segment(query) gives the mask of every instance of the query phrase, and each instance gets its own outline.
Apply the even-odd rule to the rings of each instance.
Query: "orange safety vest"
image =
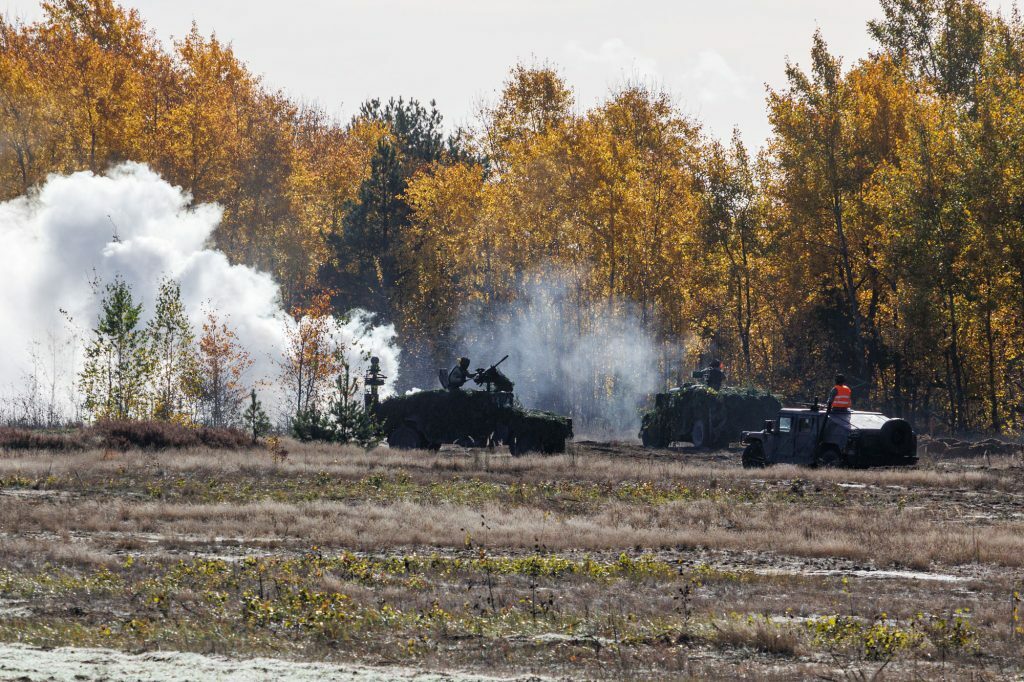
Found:
[[[835,385],[836,394],[832,401],[832,407],[836,409],[849,409],[852,405],[852,393],[850,388],[845,385]]]

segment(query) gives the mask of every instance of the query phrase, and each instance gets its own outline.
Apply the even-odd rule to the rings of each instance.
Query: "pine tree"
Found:
[[[371,411],[366,410],[356,396],[358,392],[358,381],[351,379],[347,364],[336,380],[336,392],[332,397],[325,412],[315,406],[300,411],[292,421],[292,436],[303,441],[322,441],[343,444],[353,443],[365,448],[371,448],[380,443],[383,438],[381,426]]]
[[[261,402],[257,398],[256,392],[254,388],[250,393],[251,403],[242,416],[243,422],[247,430],[252,436],[253,443],[255,444],[259,438],[269,432],[271,425],[270,421],[262,406]]]
[[[335,441],[341,443],[354,443],[365,448],[374,447],[382,441],[381,427],[371,412],[365,409],[358,397],[358,381],[351,379],[347,364],[337,379],[336,386],[337,392],[329,407],[329,416],[334,429]]]
[[[142,305],[134,302],[129,284],[118,278],[106,286],[106,294],[101,304],[102,310],[93,333],[93,339],[86,351],[85,363],[79,378],[86,411],[96,419],[134,419],[146,417],[149,400],[148,390],[153,374],[152,355],[148,347],[146,331],[139,328]]]
[[[148,341],[154,364],[154,395],[153,416],[158,419],[192,421],[195,416],[195,403],[199,393],[199,362],[194,343],[194,335],[181,299],[180,284],[170,279],[165,279],[160,286],[154,317],[147,326]]]

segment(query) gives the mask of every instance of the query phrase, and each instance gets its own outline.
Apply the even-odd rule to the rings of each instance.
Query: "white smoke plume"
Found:
[[[68,176],[51,176],[37,193],[0,204],[0,242],[5,254],[5,268],[0,285],[0,390],[10,397],[35,382],[63,401],[70,401],[85,335],[95,326],[101,300],[91,282],[107,283],[119,276],[131,286],[134,297],[144,303],[144,315],[151,313],[161,279],[167,276],[180,282],[182,298],[197,334],[210,308],[236,330],[240,342],[255,361],[246,378],[249,384],[271,386],[280,373],[277,364],[286,345],[286,330],[294,321],[281,309],[278,286],[270,275],[245,266],[230,264],[225,255],[210,246],[210,237],[222,214],[217,205],[190,206],[190,197],[143,164],[125,163],[100,176],[86,171]],[[363,371],[363,354],[378,355],[384,373],[394,379],[400,368],[393,326],[374,326],[370,314],[355,310],[341,330],[354,373]],[[80,331],[77,338],[68,332],[68,317]]]
[[[499,310],[489,310],[484,314],[466,314],[460,321],[456,334],[475,368],[488,366],[508,353],[509,359],[499,368],[515,382],[515,394],[524,407],[547,410],[573,417],[575,438],[635,440],[639,429],[639,411],[649,395],[659,387],[658,351],[654,340],[644,330],[639,318],[624,306],[610,314],[604,305],[580,306],[572,294],[573,289],[564,278],[549,272],[537,283],[525,286],[514,303]]]

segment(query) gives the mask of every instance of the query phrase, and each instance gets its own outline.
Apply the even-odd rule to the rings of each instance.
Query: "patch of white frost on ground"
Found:
[[[141,654],[130,654],[106,649],[68,648],[43,649],[21,645],[0,645],[0,679],[14,679],[29,682],[61,682],[143,680],[158,682],[253,682],[277,680],[300,682],[384,682],[389,680],[423,682],[490,682],[504,678],[491,677],[460,672],[442,673],[422,672],[406,668],[378,667],[301,662],[262,658],[235,660],[224,657],[178,652],[152,652]]]
[[[947,574],[902,570],[860,570],[842,571],[836,570],[834,571],[811,571],[810,574],[827,575],[848,575],[860,578],[873,579],[901,579],[936,582],[963,582],[968,578]]]

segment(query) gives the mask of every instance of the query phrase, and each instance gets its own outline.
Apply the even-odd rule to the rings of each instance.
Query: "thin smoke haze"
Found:
[[[513,303],[481,313],[467,313],[460,320],[456,336],[476,367],[485,367],[508,353],[510,357],[500,368],[516,382],[515,393],[525,407],[542,409],[573,416],[576,438],[616,439],[635,439],[638,431],[638,411],[642,401],[659,386],[657,345],[628,306],[618,306],[611,314],[604,305],[579,305],[573,295],[573,289],[566,277],[549,272],[532,283],[524,286]]]
[[[291,319],[281,307],[278,286],[270,275],[246,266],[229,263],[225,254],[208,246],[222,213],[218,205],[191,205],[190,197],[143,164],[125,163],[100,176],[84,171],[67,176],[51,176],[37,193],[0,204],[0,240],[7,254],[0,306],[0,394],[14,395],[28,387],[57,397],[66,413],[73,411],[74,385],[82,348],[98,316],[101,297],[94,286],[121,277],[144,306],[144,323],[151,313],[161,279],[167,276],[180,282],[182,298],[192,325],[198,331],[209,309],[236,330],[239,340],[255,361],[246,378],[248,384],[264,386],[270,407],[280,406],[279,388],[273,387]],[[362,371],[364,355],[377,355],[388,377],[398,376],[399,356],[393,325],[375,326],[370,314],[354,310],[338,332],[354,371]]]

